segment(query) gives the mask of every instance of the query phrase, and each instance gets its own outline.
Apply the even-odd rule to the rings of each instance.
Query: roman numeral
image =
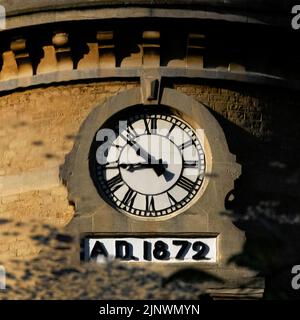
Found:
[[[128,144],[132,145],[134,144],[133,140],[135,140],[138,135],[134,128],[133,129],[132,125],[129,125],[126,130],[127,134],[126,138],[123,134],[120,134],[120,137],[122,137],[122,139],[126,141]]]
[[[169,138],[173,130],[174,130],[176,126],[174,123],[171,128],[170,128],[168,133],[166,137]]]
[[[127,129],[127,139],[128,137],[130,141],[135,139],[138,135],[134,128],[133,129],[132,125],[129,125]]]
[[[194,185],[195,183],[189,179],[183,176],[181,176],[177,183],[178,186],[189,192],[190,192],[194,189]]]
[[[184,165],[183,163],[184,168],[197,168],[199,165],[199,161],[184,161]]]
[[[148,134],[155,134],[157,129],[157,121],[156,114],[154,117],[150,119],[150,120],[145,117],[143,120],[144,120],[145,129],[145,133]],[[150,128],[149,126],[150,124]]]
[[[107,181],[107,185],[110,190],[114,193],[115,192],[119,189],[124,185],[124,180],[123,182],[122,177],[120,173],[119,174]]]
[[[177,204],[177,202],[173,196],[168,192],[167,191],[167,195],[171,206],[172,206]]]
[[[157,120],[156,116],[153,118],[151,118],[151,132],[155,134],[157,130]]]
[[[126,193],[122,201],[122,203],[126,206],[133,207],[133,205],[137,195],[137,192],[129,188],[129,189]]]
[[[142,120],[144,120],[145,129],[145,133],[147,134],[151,134],[150,127],[149,129],[148,119],[146,117]]]
[[[193,145],[193,140],[188,140],[188,141],[177,147],[179,148],[179,149],[183,151],[185,149]]]
[[[155,197],[151,196],[146,195],[146,211],[155,211],[155,205],[154,198]]]

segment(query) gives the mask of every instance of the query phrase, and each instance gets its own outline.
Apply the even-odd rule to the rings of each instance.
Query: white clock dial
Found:
[[[160,217],[184,211],[201,189],[205,172],[205,155],[201,142],[194,129],[184,121],[172,114],[161,112],[161,107],[153,112],[153,108],[143,110],[126,119],[122,117],[116,117],[108,123],[115,133],[112,138],[101,141],[95,138],[93,150],[97,152],[91,160],[91,173],[98,191],[111,204],[123,212],[140,217]],[[105,150],[105,160],[99,161],[101,154]]]

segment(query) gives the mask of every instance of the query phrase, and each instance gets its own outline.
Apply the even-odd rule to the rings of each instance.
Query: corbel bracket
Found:
[[[162,88],[161,83],[161,76],[158,71],[144,70],[141,75],[140,79],[141,87],[141,95],[143,104],[154,105],[160,104]]]

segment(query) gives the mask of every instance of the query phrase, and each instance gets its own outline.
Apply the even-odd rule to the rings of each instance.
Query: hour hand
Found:
[[[167,182],[173,179],[174,175],[173,173],[167,170],[168,165],[163,163],[161,158],[158,162],[155,157],[150,154],[137,143],[133,143],[132,146],[134,148],[137,155],[140,156],[147,161],[148,167],[153,169],[158,177],[159,177],[164,174],[164,177]]]
[[[149,168],[154,169],[154,170],[158,176],[162,176],[160,175],[164,174],[165,169],[165,165],[159,164],[154,164],[145,162],[143,163],[138,163],[126,164],[124,163],[120,164],[120,167],[130,172],[134,172],[135,170],[139,170]]]
[[[167,182],[173,179],[174,175],[173,173],[167,170],[168,165],[167,164],[163,164],[161,160],[158,164],[144,163],[127,164],[125,163],[120,164],[120,167],[130,172],[133,172],[137,170],[141,170],[146,168],[150,168],[154,170],[157,175],[158,176],[159,176],[163,175],[165,179]]]
[[[148,167],[152,167],[148,165],[150,164],[145,163],[141,163],[129,164],[122,163],[121,165],[120,163],[120,167],[123,169],[125,169],[129,171],[130,172],[134,172],[132,171],[143,169]]]

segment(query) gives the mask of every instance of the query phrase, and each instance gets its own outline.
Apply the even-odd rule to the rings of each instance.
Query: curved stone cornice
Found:
[[[290,23],[287,16],[283,17],[262,18],[253,16],[253,17],[248,16],[243,13],[226,13],[211,11],[200,10],[176,9],[149,8],[143,7],[133,7],[129,8],[96,8],[94,9],[86,8],[78,10],[75,9],[43,12],[31,12],[24,14],[8,17],[6,21],[6,30],[10,30],[19,28],[51,23],[58,23],[72,21],[85,21],[101,19],[101,20],[120,19],[162,18],[177,19],[187,19],[204,20],[221,21],[256,24],[271,24],[281,26],[285,26]]]
[[[47,74],[37,75],[30,77],[23,77],[6,81],[0,82],[0,91],[4,92],[13,91],[19,88],[37,87],[45,84],[49,84],[74,81],[83,81],[95,79],[101,80],[115,78],[117,79],[140,78],[145,69],[141,67],[142,68],[128,68],[126,69],[118,68],[102,70],[101,69],[75,70],[56,72],[51,72]],[[256,73],[240,73],[211,70],[183,69],[161,67],[157,69],[148,69],[150,72],[155,70],[163,78],[186,78],[191,80],[199,79],[218,80],[233,81],[261,85],[280,87],[295,90],[300,90],[300,81],[289,81],[285,78],[277,77]]]
[[[37,0],[25,0],[27,1],[17,0],[13,1],[9,0],[2,0],[1,4],[5,6],[9,16],[38,11],[57,10],[74,8],[97,7],[112,7],[137,6],[160,7],[198,8],[204,8],[207,10],[213,9],[230,11],[231,10],[237,10],[246,12],[250,15],[254,12],[264,14],[274,13],[275,12],[284,14],[286,12],[290,10],[291,6],[297,4],[297,0],[227,0],[147,0]]]
[[[12,29],[46,23],[80,20],[123,18],[178,18],[218,20],[249,23],[286,26],[290,26],[291,14],[291,8],[298,2],[295,0],[289,0],[285,1],[277,0],[201,0],[157,0],[153,1],[141,0],[72,0],[36,0],[23,1],[19,0],[15,1],[3,0],[1,4],[5,7],[7,18],[7,29]]]

